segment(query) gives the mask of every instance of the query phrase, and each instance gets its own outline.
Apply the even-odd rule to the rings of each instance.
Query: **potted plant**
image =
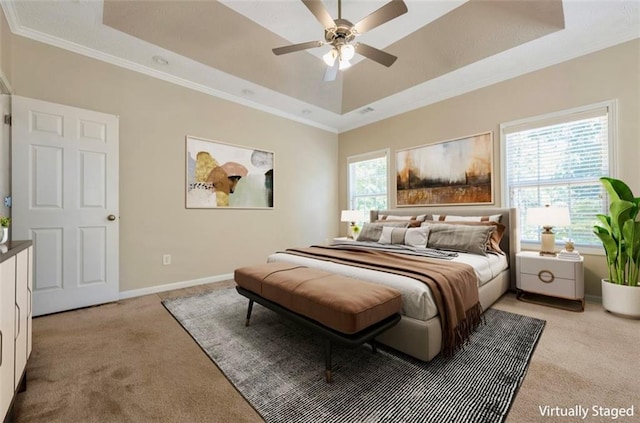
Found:
[[[8,238],[8,228],[11,222],[11,218],[3,216],[0,216],[0,244],[2,244],[6,242]]]
[[[629,187],[623,181],[603,176],[600,180],[608,193],[610,202],[608,215],[598,214],[600,225],[594,226],[594,232],[602,242],[605,251],[608,270],[608,279],[602,279],[602,302],[605,309],[612,312],[631,317],[640,318],[640,288],[637,283],[640,269],[640,224],[637,220],[640,209],[640,198],[636,198]]]

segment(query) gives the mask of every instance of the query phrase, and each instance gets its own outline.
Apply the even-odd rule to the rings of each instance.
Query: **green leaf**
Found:
[[[631,190],[626,183],[618,179],[607,177],[601,177],[600,180],[607,192],[611,200],[623,200],[633,202],[635,198]]]
[[[610,204],[611,226],[614,235],[617,239],[621,239],[621,233],[622,227],[626,221],[630,219],[633,220],[631,216],[633,210],[635,206],[633,202],[622,200],[612,200]]]
[[[618,244],[612,236],[603,228],[599,227],[595,227],[594,230],[595,235],[602,241],[605,251],[608,263],[611,264],[616,260],[618,253]]]
[[[624,223],[622,231],[625,247],[629,260],[629,270],[627,279],[627,283],[632,286],[638,285],[638,266],[640,266],[640,222],[637,222],[630,219]]]
[[[614,232],[613,231],[611,225],[611,220],[610,216],[601,214],[597,214],[596,216],[600,221],[603,225],[603,227],[610,233]]]

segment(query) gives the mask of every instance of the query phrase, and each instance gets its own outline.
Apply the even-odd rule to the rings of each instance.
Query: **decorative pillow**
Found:
[[[401,222],[408,223],[408,227],[420,227],[423,222],[423,220],[398,220],[388,219],[386,220],[377,220],[374,222],[380,223]]]
[[[487,244],[492,233],[496,228],[493,226],[474,226],[462,225],[440,224],[426,224],[425,226],[429,228],[429,234],[427,247],[448,250],[473,253],[486,256]]]
[[[425,214],[423,215],[406,216],[402,215],[379,215],[379,220],[399,221],[403,221],[414,220],[423,221],[425,220],[427,215]]]
[[[382,233],[378,242],[382,244],[396,244],[407,245],[415,247],[426,247],[429,231],[429,227],[411,228],[397,228],[385,226],[382,230]]]
[[[403,222],[388,222],[384,223],[378,222],[373,222],[365,223],[357,238],[357,241],[377,242],[379,240],[384,226],[394,227],[401,228],[406,228],[409,222],[405,221]]]
[[[451,222],[460,221],[473,221],[477,222],[482,221],[491,221],[500,222],[501,218],[500,214],[496,215],[482,216],[467,216],[445,215],[437,215],[433,214],[432,219],[435,221],[444,221],[448,222],[453,221]]]
[[[500,247],[500,243],[503,237],[506,227],[504,224],[498,222],[492,221],[460,221],[456,222],[430,221],[426,221],[421,224],[426,226],[430,224],[445,224],[456,225],[479,226],[492,226],[496,229],[492,233],[489,239],[487,246],[487,251],[493,251],[500,254],[504,254],[504,251]]]

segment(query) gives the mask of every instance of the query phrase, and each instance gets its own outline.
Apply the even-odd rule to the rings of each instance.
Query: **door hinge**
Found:
[[[4,116],[4,124],[6,124],[10,126],[12,125],[12,119],[11,115],[7,114],[5,115]]]

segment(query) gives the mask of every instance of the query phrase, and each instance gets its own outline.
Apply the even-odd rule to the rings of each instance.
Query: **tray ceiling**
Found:
[[[6,1],[2,4],[13,32],[56,45],[240,103],[336,132],[340,132],[566,60],[640,36],[640,12],[636,0],[596,2],[545,0],[406,1],[407,13],[361,36],[357,39],[399,57],[390,69],[358,56],[350,69],[342,72],[334,83],[322,81],[326,66],[321,58],[329,46],[275,57],[272,47],[323,39],[323,27],[299,0],[275,1],[92,1],[70,0],[53,2],[37,1]],[[388,1],[343,0],[342,16],[355,23]],[[337,1],[325,1],[325,5],[332,16],[337,18]]]

